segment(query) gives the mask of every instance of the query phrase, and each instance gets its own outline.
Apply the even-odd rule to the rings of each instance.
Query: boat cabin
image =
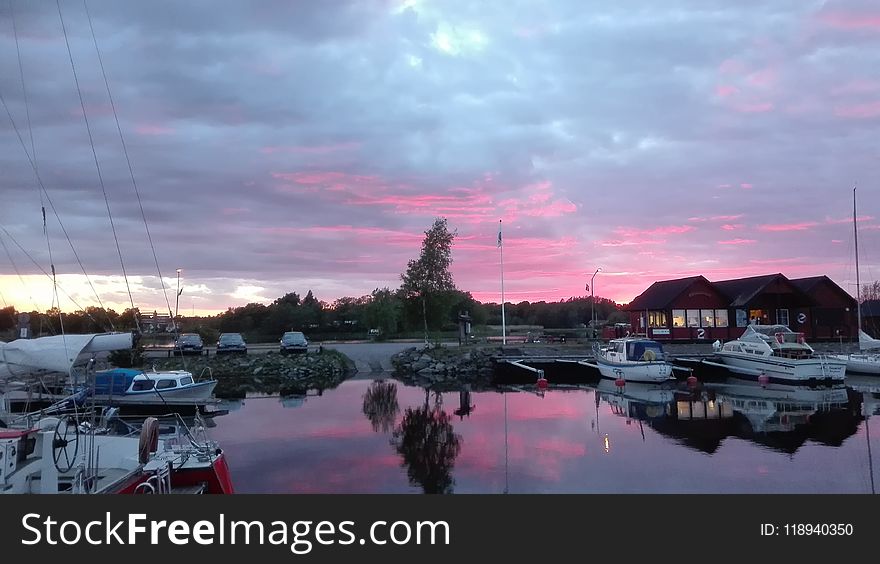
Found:
[[[156,390],[170,390],[190,386],[194,383],[192,373],[185,371],[146,372],[132,369],[117,368],[96,373],[95,382],[95,395],[118,395]]]
[[[661,361],[665,358],[661,343],[648,339],[629,339],[617,339],[610,341],[609,345],[606,349],[606,359],[618,362],[627,361],[632,362]]]

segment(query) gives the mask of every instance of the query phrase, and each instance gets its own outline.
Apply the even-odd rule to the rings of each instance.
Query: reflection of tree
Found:
[[[381,432],[386,433],[390,432],[394,424],[399,408],[397,397],[397,389],[395,383],[378,380],[371,385],[363,397],[363,413],[370,420],[374,432]]]
[[[393,433],[392,443],[403,459],[403,464],[407,467],[410,484],[422,486],[424,493],[452,493],[454,481],[451,474],[455,461],[461,449],[461,437],[455,433],[449,417],[437,402],[432,408],[427,403],[418,409],[407,408],[400,424]]]

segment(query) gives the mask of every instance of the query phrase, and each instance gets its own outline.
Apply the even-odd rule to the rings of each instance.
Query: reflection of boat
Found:
[[[850,401],[845,386],[822,389],[813,389],[792,385],[770,384],[766,386],[727,383],[713,386],[718,401],[729,404],[733,411],[741,415],[748,421],[752,432],[759,433],[788,432],[795,430],[798,426],[807,424],[815,414],[820,413],[846,410]]]
[[[279,399],[283,407],[288,408],[293,408],[302,406],[306,400],[306,395],[291,395],[287,396],[284,396]]]
[[[803,333],[795,332],[783,325],[749,325],[739,339],[725,343],[716,352],[718,358],[734,372],[758,380],[763,374],[772,382],[793,382],[808,383],[822,380],[831,381],[842,381],[845,376],[846,362],[839,359],[816,354],[813,348],[805,342]]]
[[[598,369],[601,375],[606,378],[617,379],[623,379],[628,382],[663,382],[674,378],[673,373],[673,366],[667,362],[661,344],[649,339],[637,337],[628,337],[611,340],[608,345],[595,350],[596,365],[588,364]]]
[[[631,382],[622,387],[618,387],[613,381],[602,379],[596,385],[597,398],[603,400],[611,406],[614,413],[628,417],[643,418],[653,418],[667,415],[667,408],[674,399],[674,389],[658,384]]]

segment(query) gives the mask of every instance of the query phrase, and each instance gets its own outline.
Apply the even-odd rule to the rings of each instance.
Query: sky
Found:
[[[655,281],[701,274],[712,280],[780,272],[792,278],[825,274],[854,294],[853,186],[857,184],[861,280],[880,279],[880,5],[872,0],[827,1],[677,0],[654,2],[383,0],[308,2],[169,2],[60,1],[70,55],[55,2],[0,1],[0,8],[0,180],[0,304],[43,311],[55,303],[68,310],[91,305],[165,311],[174,306],[180,268],[180,312],[202,314],[309,290],[324,302],[396,286],[435,217],[444,216],[457,232],[452,269],[456,285],[484,302],[501,300],[501,254],[496,245],[499,221],[503,220],[505,300],[561,300],[590,292],[625,304]],[[114,105],[141,201],[139,205],[114,117]],[[99,47],[114,103],[107,95],[94,43]],[[54,263],[58,283],[57,300],[49,274]],[[47,209],[47,234],[42,229],[41,204]]]

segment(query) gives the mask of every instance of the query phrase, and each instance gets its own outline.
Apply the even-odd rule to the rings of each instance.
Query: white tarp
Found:
[[[865,350],[880,350],[880,339],[875,339],[863,331],[860,330],[859,340],[860,342],[860,349],[864,351]]]
[[[81,354],[130,349],[133,345],[132,333],[107,333],[105,334],[72,334],[43,337],[32,339],[19,339],[8,343],[0,342],[0,379],[12,377],[23,377],[53,372],[68,373]]]

